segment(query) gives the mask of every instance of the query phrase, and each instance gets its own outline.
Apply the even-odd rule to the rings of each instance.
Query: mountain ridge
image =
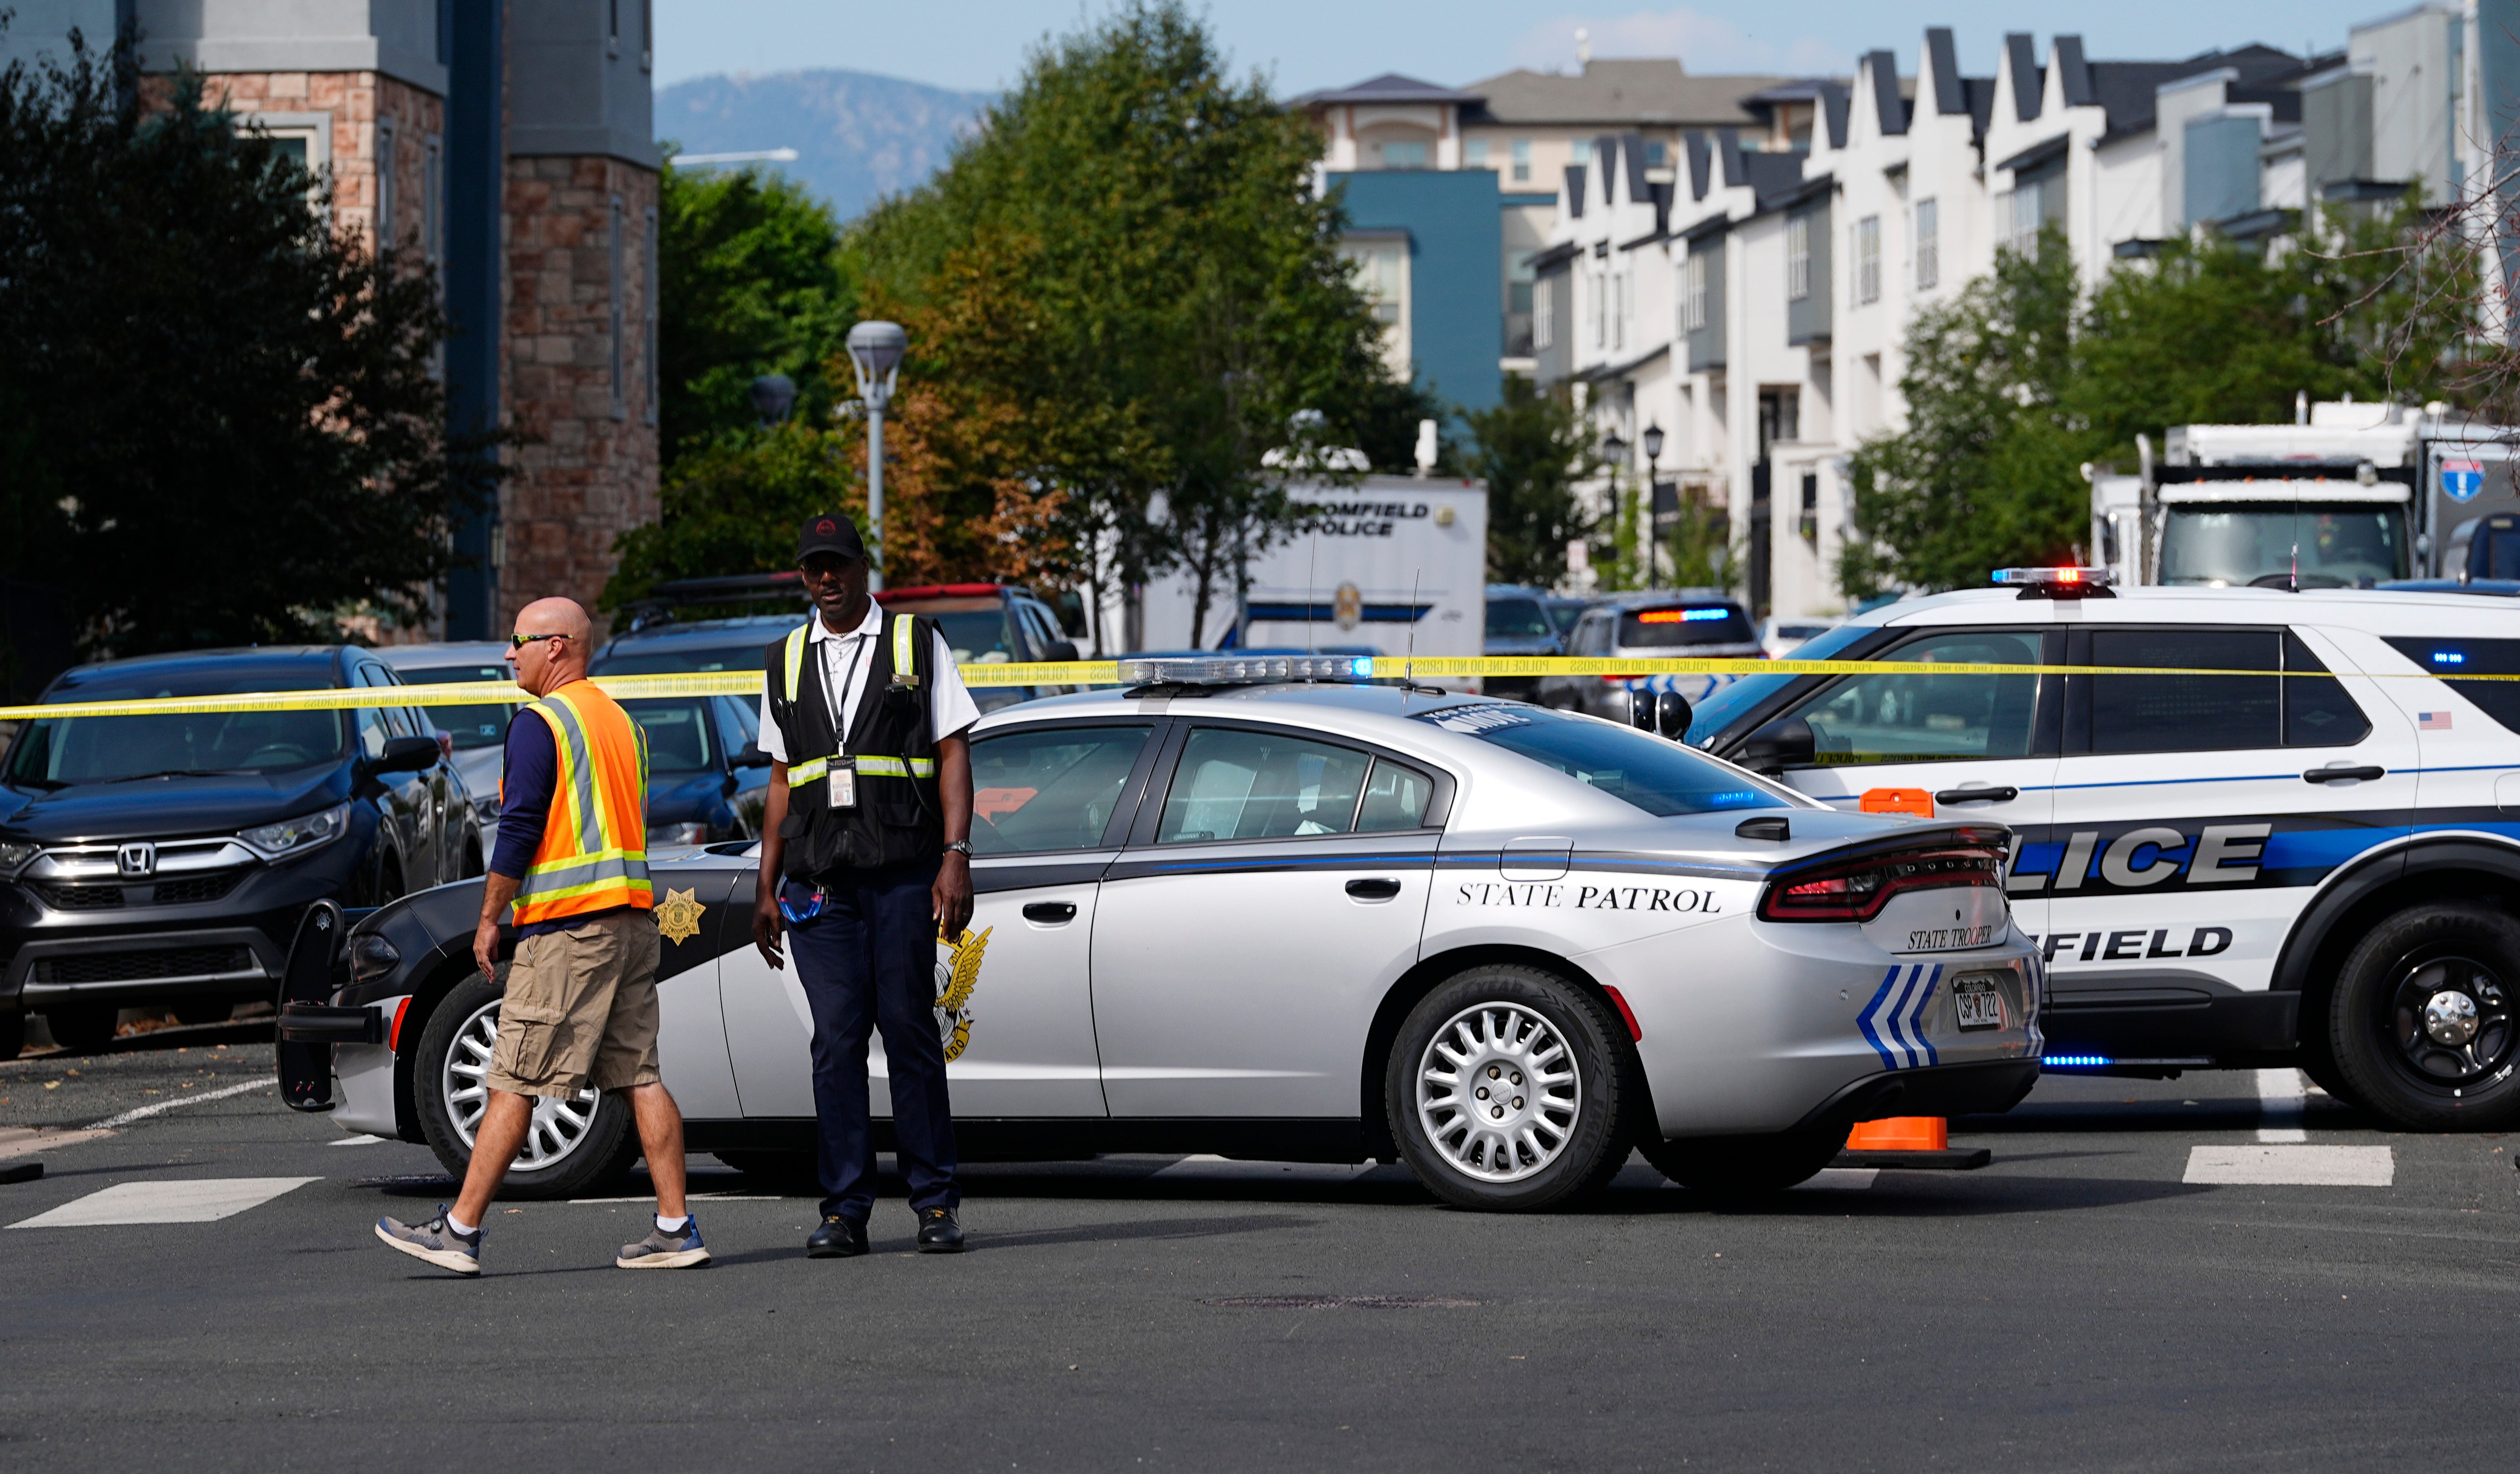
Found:
[[[882,197],[918,187],[948,161],[955,143],[968,132],[995,94],[958,91],[895,77],[837,68],[815,68],[770,73],[720,73],[687,79],[657,90],[654,100],[655,135],[690,155],[793,149],[800,155],[793,162],[758,165],[787,175],[829,203],[842,220],[855,217]]]

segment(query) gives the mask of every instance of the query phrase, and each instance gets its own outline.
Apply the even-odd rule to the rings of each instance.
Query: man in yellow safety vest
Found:
[[[587,1089],[626,1093],[656,1191],[655,1228],[615,1257],[621,1268],[689,1268],[710,1258],[685,1203],[684,1123],[658,1073],[656,973],[660,954],[646,858],[646,754],[643,735],[621,706],[586,679],[593,628],[584,610],[571,600],[550,597],[520,610],[508,656],[519,686],[536,697],[512,720],[504,757],[498,844],[485,882],[474,955],[484,976],[495,977],[502,919],[513,906],[517,939],[485,1084],[488,1094],[459,1200],[435,1219],[416,1226],[382,1218],[376,1232],[396,1249],[457,1273],[477,1273],[482,1220],[529,1129],[538,1098],[565,1102]]]

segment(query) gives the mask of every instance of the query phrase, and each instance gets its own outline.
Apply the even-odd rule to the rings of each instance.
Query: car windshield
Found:
[[[1685,738],[1692,746],[1704,747],[1747,712],[1759,706],[1799,677],[1790,673],[1761,674],[1742,677],[1715,689],[1694,705],[1691,722]],[[1787,658],[1797,660],[1827,660],[1874,630],[1872,626],[1851,624],[1834,626],[1795,648]]]
[[[712,771],[717,765],[717,735],[711,731],[707,697],[636,699],[622,703],[646,739],[649,772],[652,775],[681,775]]]
[[[2299,588],[2363,587],[2408,575],[2406,509],[2396,505],[2270,503],[2245,506],[2171,505],[2164,519],[2160,555],[2161,580],[2164,584],[2221,586],[2284,586],[2291,581],[2297,562]]]
[[[1488,639],[1554,639],[1557,633],[1540,600],[1524,597],[1492,597],[1486,602],[1485,634]]]
[[[1627,648],[1650,648],[1753,643],[1755,635],[1747,618],[1738,607],[1728,603],[1677,604],[1673,606],[1625,610],[1618,617],[1617,645]]]
[[[1571,630],[1588,604],[1585,600],[1569,598],[1551,598],[1543,602],[1557,634],[1562,635]]]
[[[428,704],[425,709],[433,725],[451,735],[454,746],[461,751],[501,745],[515,707],[507,704]],[[403,666],[397,670],[404,684],[418,686],[475,683],[512,684],[514,677],[504,662],[415,669]]]
[[[162,775],[259,774],[338,761],[345,754],[349,722],[342,711],[312,710],[101,717],[36,720],[22,732],[9,754],[5,776],[14,783],[44,788],[116,782]],[[330,690],[331,683],[304,664],[292,667],[136,672],[123,680],[108,674],[48,694],[47,704],[250,692]]]
[[[1790,806],[1788,800],[1749,778],[1661,737],[1587,717],[1517,703],[1492,703],[1439,708],[1415,719],[1480,739],[1583,782],[1657,817]]]

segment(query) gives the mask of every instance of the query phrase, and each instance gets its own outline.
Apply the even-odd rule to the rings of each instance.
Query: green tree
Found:
[[[1599,472],[1598,457],[1587,420],[1562,388],[1541,391],[1522,376],[1507,376],[1499,405],[1464,415],[1471,436],[1466,469],[1488,484],[1488,576],[1495,581],[1550,587],[1565,574],[1568,544],[1596,531],[1575,491],[1576,484]]]
[[[1920,314],[1908,333],[1902,388],[1910,420],[1904,432],[1868,440],[1852,457],[1854,531],[1840,556],[1839,580],[1849,600],[1863,599],[1893,584],[1940,590],[1981,584],[1992,567],[2055,558],[2086,534],[2089,490],[2076,470],[2082,440],[2062,408],[2073,375],[2072,326],[2078,297],[2074,265],[2061,235],[2051,225],[2033,253],[2000,252],[1995,272]]]
[[[671,579],[786,569],[793,565],[796,529],[809,514],[836,510],[861,517],[864,502],[862,480],[837,458],[832,434],[792,421],[764,430],[726,434],[694,444],[667,469],[660,483],[660,521],[627,530],[614,544],[620,560],[602,595],[607,611],[646,597],[654,584]]]
[[[1297,514],[1271,466],[1297,443],[1300,411],[1321,410],[1337,443],[1358,444],[1364,407],[1384,405],[1378,331],[1339,250],[1341,208],[1309,189],[1321,140],[1305,118],[1276,101],[1263,77],[1232,77],[1209,33],[1175,0],[1140,0],[1044,47],[949,166],[924,188],[879,205],[853,229],[848,249],[865,264],[871,294],[917,311],[949,288],[949,261],[990,240],[1030,242],[1013,294],[1035,314],[1027,379],[987,388],[1045,422],[1098,426],[1096,438],[1033,443],[1044,459],[1012,469],[1057,494],[1048,535],[1074,552],[1084,582],[1128,587],[1176,564],[1188,564],[1202,590],[1197,632],[1244,560],[1289,531]],[[958,355],[954,345],[914,338],[906,381]]]
[[[213,645],[340,639],[338,613],[362,606],[417,618],[432,582],[451,565],[450,514],[476,503],[489,476],[481,442],[449,440],[434,354],[446,332],[434,281],[404,254],[333,230],[321,184],[202,98],[197,77],[143,84],[129,33],[104,58],[75,37],[67,65],[0,73],[0,576],[52,589],[90,652],[114,654]]]
[[[835,401],[855,397],[855,386],[844,372],[836,384],[830,375],[856,308],[854,288],[838,259],[839,228],[829,208],[788,179],[755,170],[695,170],[674,167],[669,159],[659,179],[660,441],[668,467],[689,449],[751,431],[758,420],[748,390],[759,375],[787,374],[799,387],[793,418],[820,424]]]

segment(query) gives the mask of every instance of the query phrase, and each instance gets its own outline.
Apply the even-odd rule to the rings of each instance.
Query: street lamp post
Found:
[[[1614,556],[1616,532],[1621,528],[1623,493],[1620,471],[1626,460],[1629,446],[1614,428],[1605,434],[1600,444],[1601,455],[1609,467],[1612,490],[1612,519]]]
[[[1656,522],[1658,511],[1653,499],[1658,496],[1657,483],[1659,457],[1665,442],[1665,433],[1656,422],[1649,424],[1642,434],[1642,445],[1647,461],[1647,526],[1649,530],[1646,551],[1648,588],[1658,588],[1659,558],[1661,532]]]
[[[906,352],[906,335],[902,327],[888,321],[860,322],[850,330],[846,340],[868,420],[868,504],[869,590],[882,589],[883,513],[882,509],[883,417],[897,380],[900,363]]]

